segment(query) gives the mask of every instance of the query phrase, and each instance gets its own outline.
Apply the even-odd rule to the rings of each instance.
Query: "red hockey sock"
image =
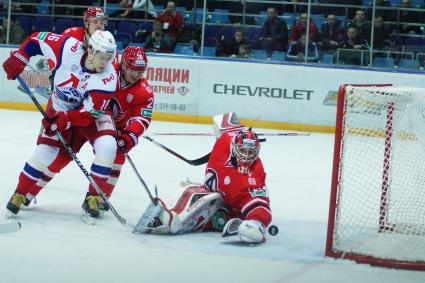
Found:
[[[92,175],[93,180],[94,180],[97,185],[108,198],[111,196],[114,186],[114,185],[107,183],[108,178],[103,178],[96,176]],[[98,195],[98,194],[94,187],[90,184],[89,186],[89,190],[90,194],[94,195]]]
[[[271,211],[267,208],[263,206],[257,206],[247,214],[245,220],[255,220],[260,221],[266,228],[271,222],[272,218]]]
[[[16,191],[21,194],[25,195],[29,192],[30,188],[34,186],[36,184],[37,180],[35,180],[29,177],[23,172],[21,172],[19,176],[19,180],[16,189]]]

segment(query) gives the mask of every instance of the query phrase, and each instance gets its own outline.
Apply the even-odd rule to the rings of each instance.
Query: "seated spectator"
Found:
[[[286,59],[289,61],[305,62],[305,57],[306,37],[306,33],[302,33],[299,40],[290,44],[288,48],[288,51],[286,55]],[[309,62],[317,62],[318,58],[318,51],[317,44],[313,41],[311,39],[308,45],[307,58],[308,63]]]
[[[249,45],[245,44],[241,44],[239,47],[239,52],[237,56],[239,58],[248,59],[255,58],[255,57],[251,52]]]
[[[299,17],[299,20],[293,25],[290,40],[290,42],[293,42],[299,40],[302,33],[306,33],[307,21],[308,18],[307,13],[301,13]],[[317,28],[312,18],[310,18],[309,36],[312,40],[316,42],[320,42],[320,36]]]
[[[155,21],[153,25],[153,30],[152,35],[147,38],[145,44],[144,43],[144,48],[149,51],[165,53],[173,51],[175,46],[169,34],[165,33],[162,28],[162,23],[158,22],[160,21]]]
[[[370,32],[371,28],[370,24],[366,22],[365,13],[362,9],[358,9],[355,16],[353,20],[347,23],[347,27],[355,27],[357,31],[357,36],[361,39],[369,40],[370,42]]]
[[[391,4],[388,1],[384,0],[376,0],[376,8],[375,15],[380,14],[378,15],[382,15],[385,21],[389,21],[394,22],[397,20],[397,16],[395,10],[385,9],[381,9],[384,8],[391,8]],[[369,6],[368,10],[367,11],[367,19],[372,19],[373,13],[373,1]]]
[[[322,46],[321,50],[324,51],[333,51],[337,49],[338,47],[338,42],[339,42],[343,39],[344,35],[344,30],[341,26],[341,22],[337,19],[335,15],[331,14],[327,14],[326,20],[323,24],[321,28],[321,32],[320,34],[322,42]]]
[[[242,30],[236,30],[233,37],[229,38],[225,38],[225,37],[220,40],[219,44],[216,49],[216,56],[227,57],[231,56],[234,57],[238,56],[239,52],[239,49],[241,45],[246,45],[246,40],[245,38]]]
[[[288,30],[286,22],[284,20],[280,20],[277,16],[276,10],[273,8],[267,8],[267,19],[263,26],[261,35],[260,39],[259,39],[261,43],[262,49],[266,50],[267,54],[267,58],[271,58],[272,52],[276,50],[283,51],[287,49],[288,39]]]
[[[144,18],[144,11],[147,11],[149,16],[148,18],[153,19],[157,17],[157,13],[153,4],[152,1],[148,0],[123,0],[118,4],[122,7],[126,9],[125,10],[122,14],[121,12],[123,11],[116,11],[120,13],[118,14],[120,15],[114,15],[114,13],[110,16],[112,17],[116,16],[128,18]]]
[[[346,37],[344,40],[340,42],[338,47],[342,49],[364,50],[368,50],[369,46],[365,40],[357,36],[357,30],[354,26],[347,28]],[[361,59],[361,52],[341,51],[339,57],[340,61],[344,64],[358,65],[362,65]]]
[[[374,30],[373,49],[376,50],[382,50],[391,48],[394,44],[390,38],[391,33],[391,29],[385,24],[383,16],[379,15],[375,17]]]
[[[172,39],[175,43],[177,38],[179,34],[180,29],[183,24],[183,18],[180,14],[175,11],[176,6],[174,1],[168,1],[165,10],[157,17],[157,21],[159,21],[162,25],[164,32],[168,34]]]
[[[21,44],[25,39],[26,38],[25,33],[22,27],[19,22],[20,21],[14,21],[12,20],[10,24],[9,33],[9,44]],[[3,44],[7,43],[7,30],[8,20],[9,19],[5,18],[3,20],[3,24],[0,28],[0,43],[4,43]]]
[[[399,26],[399,32],[402,33],[407,34],[411,33],[418,34],[422,34],[422,32],[420,28],[420,26],[415,25],[411,25],[408,23],[417,23],[415,24],[423,23],[422,17],[420,12],[414,11],[400,10],[400,14],[399,19],[400,23]],[[410,0],[401,0],[401,8],[413,8]]]

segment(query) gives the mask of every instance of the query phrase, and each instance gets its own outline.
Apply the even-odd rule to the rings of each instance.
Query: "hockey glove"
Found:
[[[51,136],[55,135],[56,130],[60,132],[64,131],[70,128],[71,126],[71,122],[69,117],[66,112],[57,112],[52,118],[51,117],[49,122],[45,119],[42,120],[43,127],[44,125],[46,135]]]
[[[134,133],[127,131],[123,131],[117,138],[117,143],[120,148],[126,153],[128,153],[132,148],[138,144],[138,138]]]
[[[29,58],[30,58],[25,52],[20,50],[16,50],[11,52],[9,58],[3,63],[3,67],[7,75],[7,79],[10,80],[14,80],[17,76],[21,74],[26,66],[29,62]]]

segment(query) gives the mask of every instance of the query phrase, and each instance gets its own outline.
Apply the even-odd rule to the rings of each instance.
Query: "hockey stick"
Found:
[[[159,136],[166,136],[170,135],[175,136],[215,136],[215,134],[211,133],[155,133],[152,135]],[[287,132],[283,132],[281,133],[259,133],[256,135],[261,136],[309,136],[312,134],[310,133],[305,133]]]
[[[126,219],[122,218],[117,212],[103,192],[98,186],[91,176],[77,157],[68,143],[64,139],[60,133],[56,130],[55,132],[59,140],[66,150],[69,155],[73,159],[84,174],[88,180],[90,184],[94,187],[96,191],[102,199],[109,207],[111,211],[120,223],[126,227],[133,228],[133,226],[127,223]],[[31,99],[37,108],[44,118],[51,123],[51,119],[47,115],[45,111],[37,100],[32,93],[26,84],[18,74],[17,79],[25,91]]]
[[[209,159],[211,153],[209,153],[206,155],[200,158],[192,160],[187,159],[182,156],[169,148],[154,140],[151,137],[147,136],[143,136],[143,138],[144,138],[151,142],[170,153],[178,158],[191,165],[196,166],[198,166],[207,163]]]

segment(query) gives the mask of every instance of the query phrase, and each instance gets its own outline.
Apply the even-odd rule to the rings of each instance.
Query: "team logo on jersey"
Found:
[[[268,195],[266,187],[262,187],[264,188],[252,188],[248,189],[248,190],[252,197],[268,197]]]
[[[218,179],[217,174],[213,169],[209,168],[208,168],[205,176],[205,180],[204,182],[205,188],[211,191],[216,191],[218,187]]]
[[[133,99],[133,95],[132,94],[128,94],[127,97],[127,102],[130,103]]]
[[[75,103],[79,102],[84,98],[84,94],[80,92],[76,89],[72,87],[60,87],[56,86],[55,89],[55,94],[59,100],[61,100],[70,103]]]
[[[224,180],[224,184],[227,185],[229,185],[231,182],[231,178],[228,176],[226,176]]]
[[[248,178],[248,183],[251,185],[255,186],[256,185],[256,181],[255,178],[249,177]]]
[[[143,108],[141,112],[141,114],[143,117],[147,117],[148,118],[152,117],[152,111],[151,109]]]

